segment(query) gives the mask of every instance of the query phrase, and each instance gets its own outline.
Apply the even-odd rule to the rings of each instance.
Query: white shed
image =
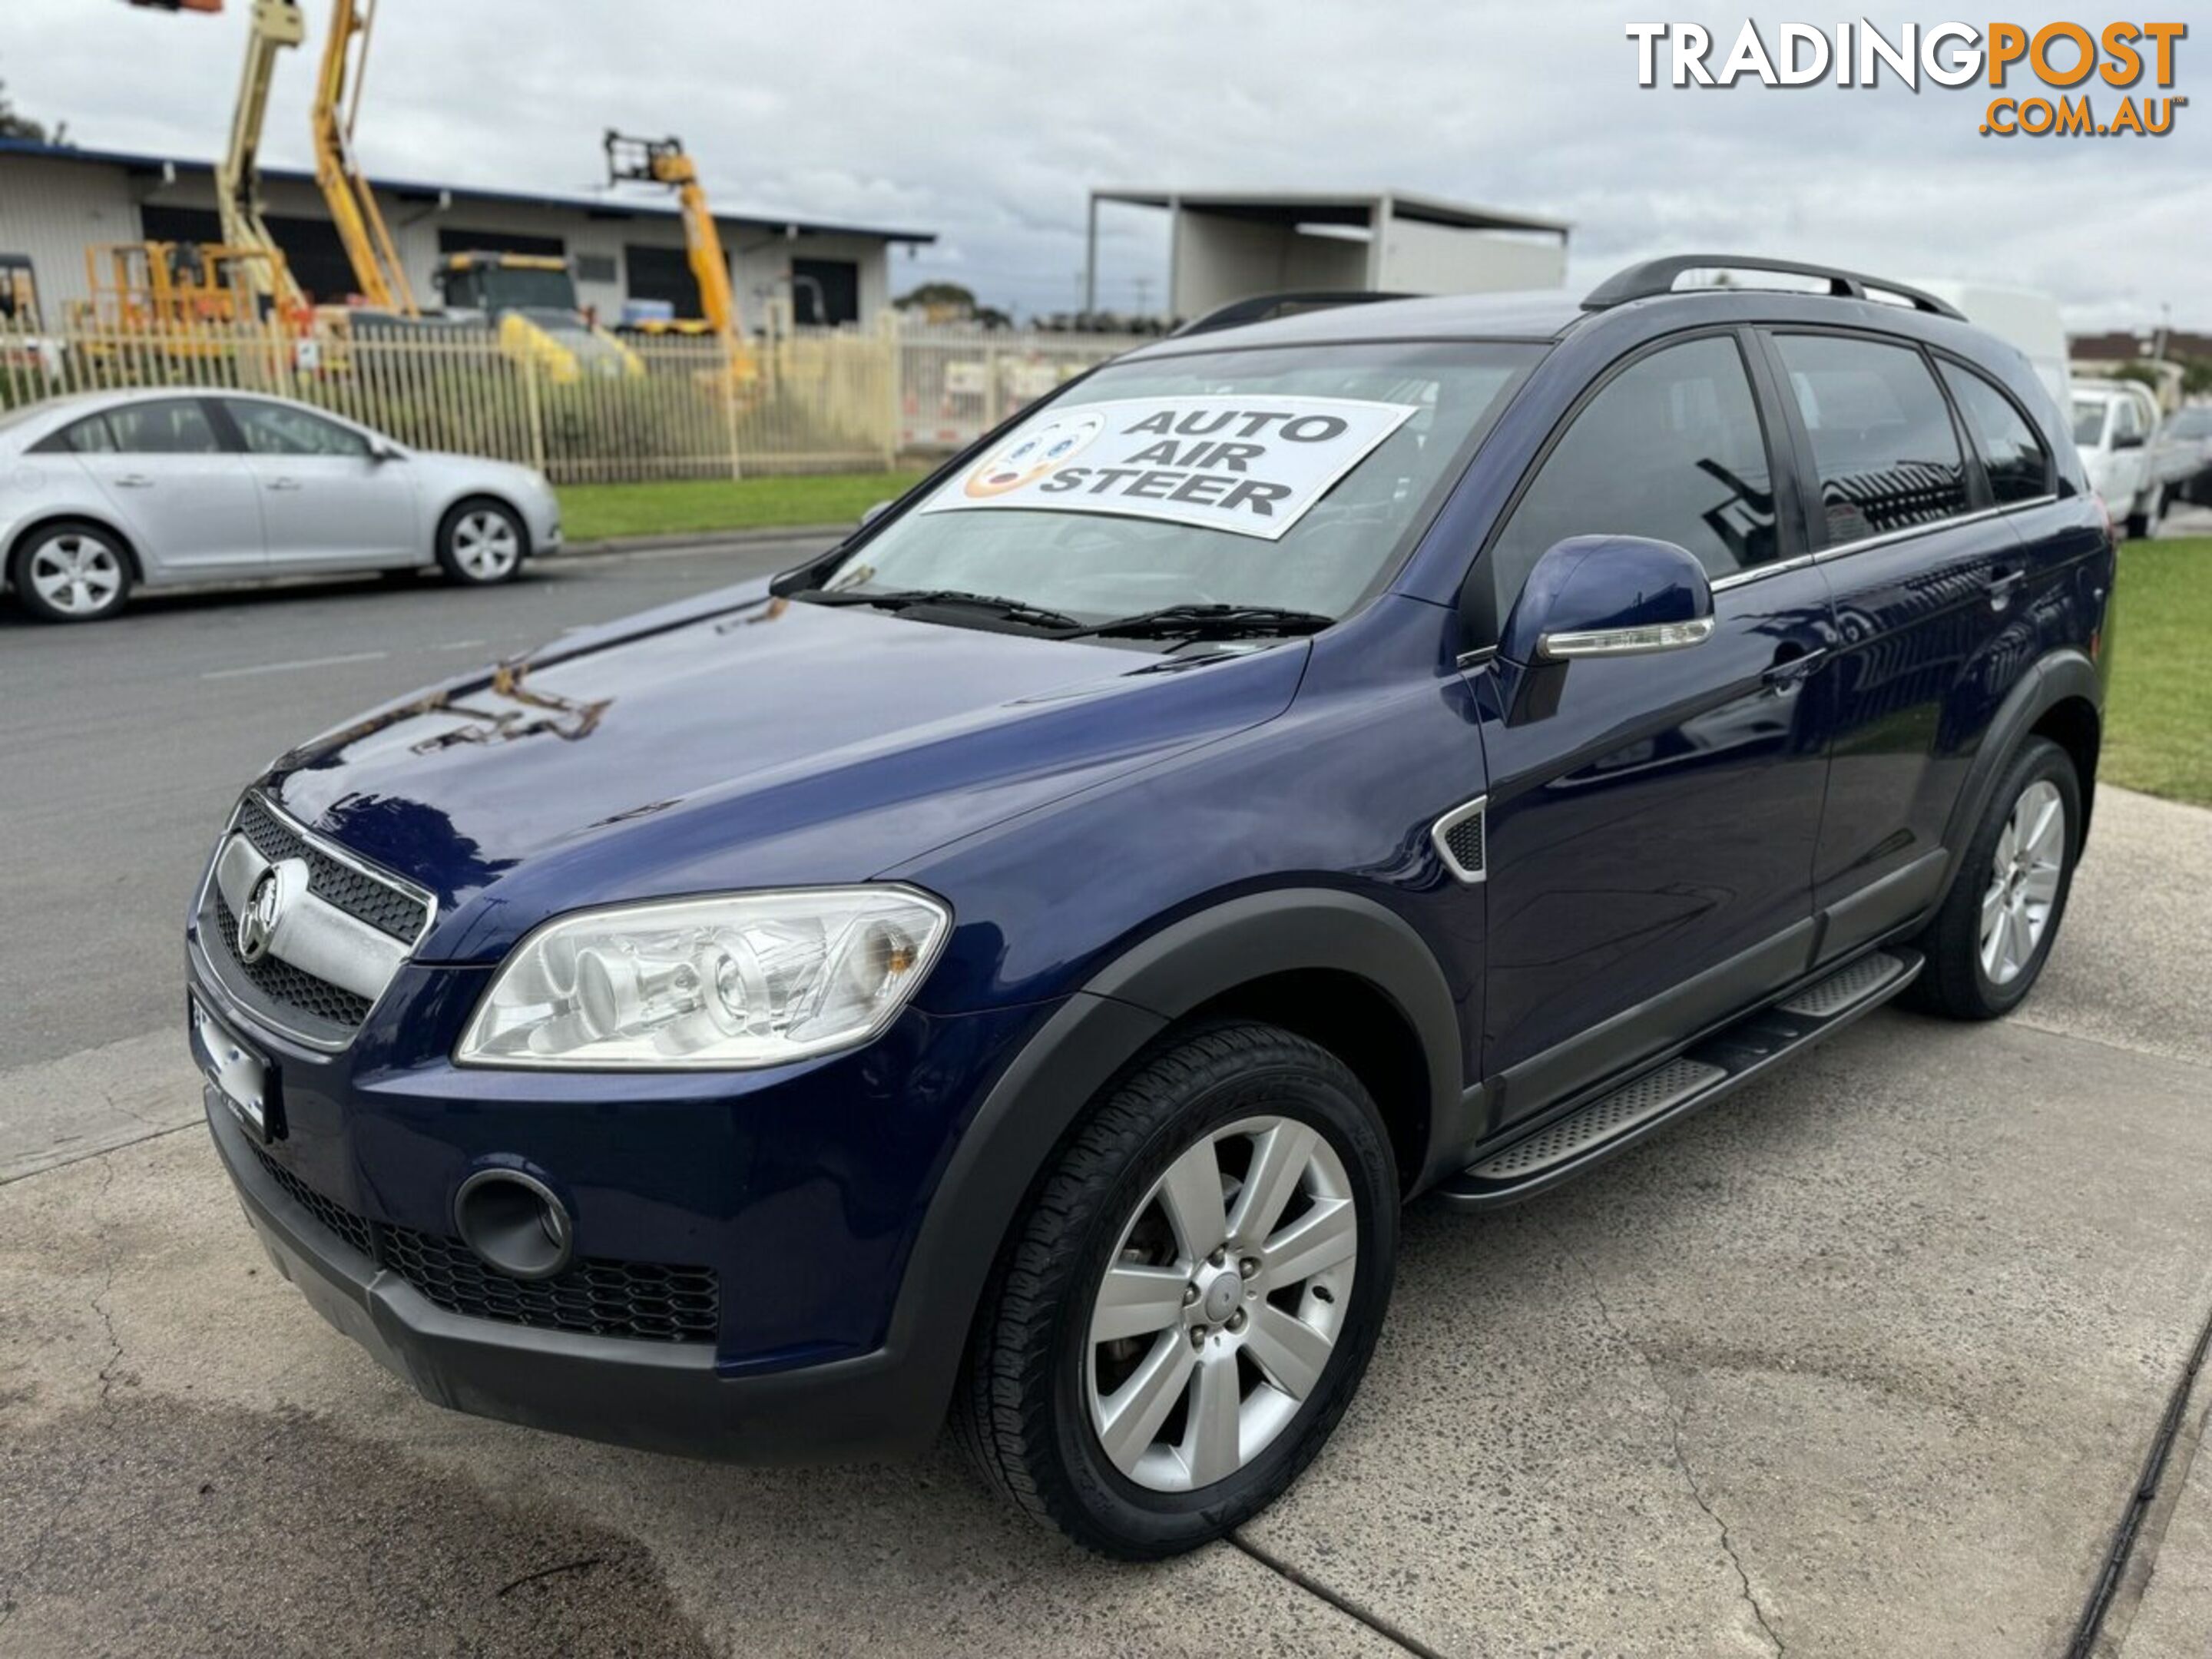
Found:
[[[1093,190],[1090,194],[1085,284],[1086,310],[1097,310],[1098,217],[1102,203],[1164,210],[1170,216],[1167,313],[1187,319],[1256,295],[1293,290],[1370,291],[1448,294],[1554,288],[1564,283],[1569,226],[1565,222],[1400,191],[1266,193],[1121,188]]]

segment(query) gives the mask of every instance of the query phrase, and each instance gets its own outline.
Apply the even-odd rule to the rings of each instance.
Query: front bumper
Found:
[[[528,1426],[678,1455],[763,1463],[875,1459],[913,1453],[933,1439],[939,1420],[931,1390],[915,1388],[892,1348],[785,1370],[732,1377],[719,1374],[711,1346],[651,1343],[533,1328],[457,1315],[436,1307],[398,1274],[375,1266],[289,1195],[264,1168],[229,1110],[211,1090],[206,1103],[210,1132],[247,1218],[276,1267],[320,1315],[434,1404]]]

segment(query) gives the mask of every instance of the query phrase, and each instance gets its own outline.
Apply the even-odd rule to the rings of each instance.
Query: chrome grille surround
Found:
[[[307,1046],[329,1053],[344,1048],[435,921],[437,901],[428,890],[361,860],[296,822],[258,791],[248,791],[228,818],[203,880],[196,907],[200,957],[210,976],[242,1015]],[[238,921],[264,871],[286,860],[297,860],[305,876],[305,890],[281,921],[265,953],[249,965],[240,948]]]

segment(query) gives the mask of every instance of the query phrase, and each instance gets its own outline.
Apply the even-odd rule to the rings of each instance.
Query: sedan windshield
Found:
[[[1110,365],[1030,415],[989,451],[902,511],[824,580],[834,596],[984,595],[1086,627],[1140,617],[1156,631],[1173,631],[1156,613],[1202,609],[1202,626],[1307,631],[1345,613],[1394,574],[1510,394],[1543,351],[1533,343],[1414,342],[1203,352]]]
[[[2074,401],[2074,441],[2078,447],[2092,448],[2098,447],[2103,435],[2107,406],[2102,400],[2077,398]]]

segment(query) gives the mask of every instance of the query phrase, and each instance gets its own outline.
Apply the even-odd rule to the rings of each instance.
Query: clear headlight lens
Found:
[[[579,913],[542,926],[512,951],[471,1018],[454,1056],[461,1065],[647,1070],[763,1067],[861,1043],[883,1030],[921,984],[950,930],[950,911],[937,899],[903,886],[871,886],[755,893],[644,903]]]

